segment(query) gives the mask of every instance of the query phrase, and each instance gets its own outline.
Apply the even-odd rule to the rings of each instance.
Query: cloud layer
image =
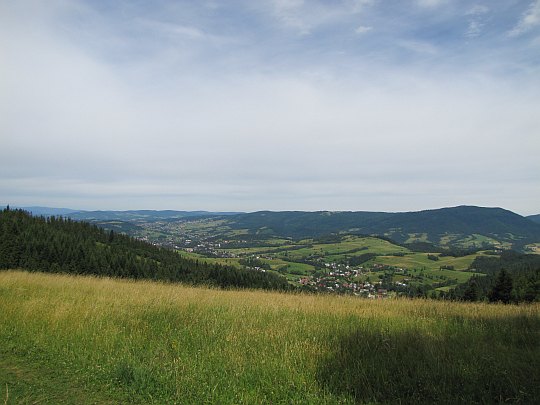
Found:
[[[540,191],[540,70],[540,1],[527,3],[502,1],[483,3],[432,1],[401,2],[391,7],[375,1],[305,2],[300,0],[248,2],[155,2],[151,7],[130,2],[26,1],[0,3],[0,57],[7,62],[0,65],[0,193],[4,204],[64,206],[109,209],[154,208],[226,210],[412,210],[459,204],[501,206],[526,214],[539,213]]]

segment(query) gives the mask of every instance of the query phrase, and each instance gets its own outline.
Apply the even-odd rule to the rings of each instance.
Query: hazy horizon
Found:
[[[453,1],[445,0],[413,0],[389,3],[372,0],[313,1],[293,0],[178,1],[162,0],[151,2],[64,0],[0,1],[0,170],[0,201],[15,206],[79,207],[86,210],[162,209],[219,211],[306,210],[403,212],[461,205],[500,207],[525,215],[540,213],[540,0]]]
[[[357,212],[361,211],[366,212],[378,212],[399,213],[425,211],[437,210],[441,209],[462,207],[466,205],[448,206],[434,207],[420,210],[388,211],[346,210],[337,211],[329,210],[267,210],[247,211],[207,210],[188,210],[172,208],[155,209],[151,208],[116,209],[86,209],[74,207],[62,207],[40,206],[31,205],[27,206],[7,204],[3,204],[3,207],[8,207],[15,209],[30,209],[71,210],[75,212],[85,212],[100,211],[104,212],[111,211],[117,212],[136,211],[166,211],[189,212],[194,212],[225,213],[250,213],[266,211],[279,212],[292,211],[315,212]],[[524,217],[535,215],[539,215],[538,213],[534,214],[525,214],[513,211],[511,211]],[[499,208],[507,210],[507,208],[494,206],[490,207],[474,206],[480,208]]]

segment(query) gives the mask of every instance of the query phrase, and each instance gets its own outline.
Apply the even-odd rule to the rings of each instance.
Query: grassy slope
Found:
[[[540,306],[508,306],[403,300],[369,301],[350,297],[294,295],[264,292],[214,290],[153,283],[5,271],[0,274],[0,399],[9,390],[9,403],[94,403],[98,402],[167,403],[350,403],[359,401],[448,402],[492,402],[508,400],[530,403],[540,396],[540,378],[536,369],[540,359]]]
[[[442,266],[454,266],[455,270],[466,270],[474,260],[478,256],[483,254],[474,254],[461,257],[450,257],[452,256],[441,257],[436,261],[428,259],[428,253],[414,253],[403,256],[380,256],[375,258],[371,262],[400,267],[405,267],[409,269],[420,269],[437,270]]]

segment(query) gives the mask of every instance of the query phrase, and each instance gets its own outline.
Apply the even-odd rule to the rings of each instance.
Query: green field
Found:
[[[239,262],[240,258],[215,258],[209,257],[196,253],[190,253],[183,251],[177,251],[181,256],[188,259],[197,260],[203,261],[208,263],[226,265],[236,267],[241,267]]]
[[[367,300],[343,296],[288,294],[258,291],[226,291],[156,283],[9,271],[0,273],[0,398],[7,403],[74,404],[93,403],[188,404],[211,403],[229,404],[276,403],[497,403],[501,402],[534,403],[540,396],[540,341],[540,308],[539,304],[514,306],[455,303],[425,300]]]
[[[240,255],[251,255],[262,254],[276,258],[286,259],[289,261],[301,261],[310,258],[323,258],[327,261],[340,261],[344,259],[361,255],[367,253],[383,254],[404,253],[410,253],[408,249],[391,243],[385,240],[372,237],[368,237],[346,236],[340,242],[326,243],[317,243],[312,240],[304,240],[294,243],[288,242],[281,246],[275,246],[253,247],[230,249],[223,249],[223,251]]]
[[[513,245],[509,242],[499,241],[493,238],[478,234],[473,234],[465,237],[458,235],[449,234],[440,238],[439,242],[441,246],[448,246],[452,245],[464,248],[470,248],[488,246],[495,246],[506,249],[510,249]]]
[[[281,273],[292,278],[294,278],[299,275],[307,275],[312,273],[315,269],[314,267],[308,264],[292,262],[279,259],[261,259],[262,262],[270,265],[272,271]],[[183,251],[179,251],[180,255],[186,258],[203,261],[209,263],[214,263],[236,267],[240,268],[243,267],[240,263],[240,258],[214,258],[195,253],[188,253]]]
[[[439,257],[439,260],[430,260],[428,257],[428,253],[410,253],[403,256],[379,256],[373,259],[370,263],[376,263],[411,269],[418,269],[437,270],[441,267],[446,266],[453,266],[455,270],[467,270],[477,256],[482,255],[482,253],[469,255],[461,257],[455,257],[449,256],[443,257]]]

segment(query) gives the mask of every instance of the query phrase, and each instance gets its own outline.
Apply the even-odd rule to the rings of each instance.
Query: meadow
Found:
[[[262,291],[229,291],[152,282],[10,271],[1,271],[0,276],[0,397],[6,404],[29,403],[179,403],[183,404],[218,403],[222,404],[261,403],[488,403],[509,402],[532,403],[540,397],[540,304],[522,305],[495,305],[407,299],[367,300],[346,296],[291,294]]]
[[[436,261],[428,259],[429,253],[409,253],[402,256],[397,256],[387,255],[379,256],[369,261],[368,264],[377,263],[392,266],[413,269],[438,270],[442,267],[443,268],[451,267],[459,271],[468,269],[469,267],[477,256],[486,256],[482,251],[477,253],[460,257],[445,256],[441,256]]]

